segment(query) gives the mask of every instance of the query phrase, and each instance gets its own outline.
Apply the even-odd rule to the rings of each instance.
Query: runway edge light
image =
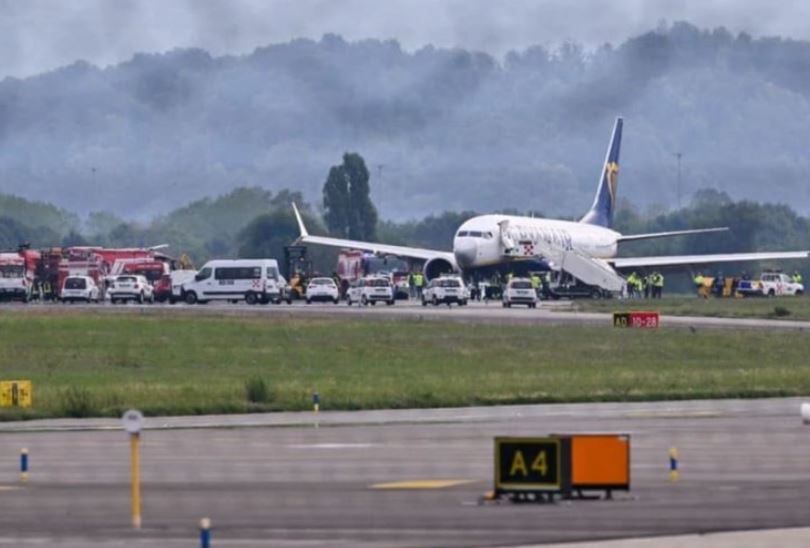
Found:
[[[678,458],[679,460],[677,448],[673,447],[669,450],[669,482],[676,482],[679,478],[679,472],[678,467],[679,465]]]
[[[810,403],[805,402],[801,404],[800,410],[803,424],[807,425],[810,424]]]
[[[22,447],[20,457],[20,480],[24,483],[28,481],[29,477],[29,468],[28,449]]]
[[[210,548],[211,535],[210,531],[211,525],[211,520],[208,518],[203,518],[200,522],[200,542],[201,548]]]

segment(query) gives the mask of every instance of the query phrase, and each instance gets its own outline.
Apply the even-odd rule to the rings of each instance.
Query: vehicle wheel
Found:
[[[177,301],[175,297],[174,298],[173,296],[168,298],[168,302],[171,306],[172,305],[176,304]]]
[[[595,300],[598,300],[602,298],[602,295],[600,290],[596,289],[594,289],[591,294],[591,298]]]
[[[799,296],[803,295],[803,291],[802,290],[798,290],[795,292],[795,296]]]
[[[372,306],[376,306],[377,302],[375,301],[370,301],[370,303]]]
[[[112,298],[110,300],[112,305],[116,305],[118,301],[116,300],[118,299]]]
[[[391,306],[395,304],[395,300],[391,299],[393,300],[387,301],[386,305]]]
[[[460,302],[461,306],[467,306],[468,302],[466,299]]]
[[[286,301],[287,304],[290,305],[292,304],[292,298],[288,298]]]
[[[368,306],[368,301],[365,295],[362,295],[361,298],[361,305],[364,306]]]
[[[333,301],[335,305],[338,305],[339,303],[339,298],[335,298],[334,301]]]
[[[246,294],[245,299],[246,303],[250,305],[254,305],[257,304],[257,297],[255,293],[250,292]]]
[[[439,303],[437,297],[434,295],[432,299],[432,302],[433,306],[438,306]]]
[[[139,304],[143,304],[144,302],[144,294],[142,293],[138,295],[137,299],[136,299]]]
[[[770,289],[768,292],[768,297],[775,297],[775,293],[774,289]]]
[[[535,309],[537,307],[537,303],[531,303],[530,306],[530,308]]]
[[[507,308],[507,304],[506,302],[502,302],[502,306],[503,308]]]
[[[346,298],[347,304],[348,306],[352,306],[352,302],[351,298],[347,296],[347,300]]]
[[[192,291],[185,293],[185,302],[190,305],[195,305],[198,301],[198,299],[196,293]]]
[[[511,304],[510,302],[506,302],[506,304],[505,302],[506,308],[511,308]]]
[[[308,297],[306,300],[306,304],[309,305],[311,304],[311,301]]]
[[[422,300],[422,305],[423,307],[427,306],[428,303],[427,302],[423,297]]]

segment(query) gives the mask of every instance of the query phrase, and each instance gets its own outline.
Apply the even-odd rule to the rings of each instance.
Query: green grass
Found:
[[[748,397],[810,394],[810,338],[802,333],[755,330],[622,330],[609,327],[468,325],[412,321],[366,321],[168,316],[121,316],[69,313],[59,315],[7,314],[0,316],[0,379],[31,378],[35,405],[31,411],[0,410],[0,420],[40,417],[81,416],[118,416],[129,407],[138,407],[148,415],[311,409],[312,392],[320,392],[322,409],[356,409],[455,406],[528,402],[607,401],[723,397]]]
[[[756,318],[798,320],[810,320],[810,298],[802,296],[796,297],[762,298],[714,298],[704,299],[693,296],[673,296],[658,300],[618,300],[614,299],[601,301],[585,300],[575,301],[574,310],[593,312],[607,312],[637,310],[658,310],[661,314],[683,316],[703,316],[737,318]]]

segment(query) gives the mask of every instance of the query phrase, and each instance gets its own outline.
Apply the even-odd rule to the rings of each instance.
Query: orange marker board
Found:
[[[571,487],[576,488],[592,488],[609,487],[616,488],[629,487],[630,475],[630,449],[629,436],[621,435],[572,435],[571,440]]]

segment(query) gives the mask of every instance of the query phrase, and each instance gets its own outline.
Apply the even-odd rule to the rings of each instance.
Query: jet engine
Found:
[[[423,268],[423,274],[427,280],[431,280],[445,274],[456,272],[459,270],[455,262],[444,258],[433,258],[426,262]]]

